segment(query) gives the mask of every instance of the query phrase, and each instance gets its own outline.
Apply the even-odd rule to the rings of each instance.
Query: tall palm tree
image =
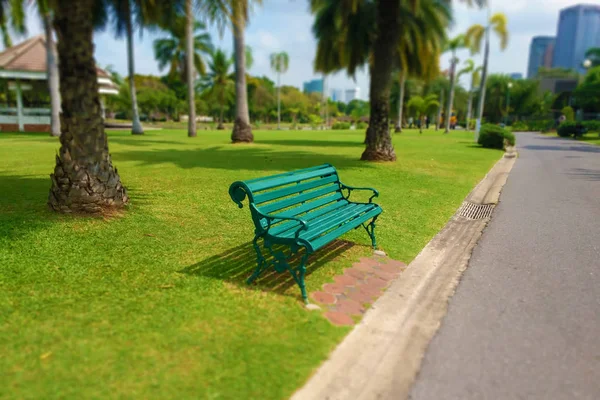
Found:
[[[447,41],[445,50],[451,52],[450,71],[449,70],[450,87],[447,106],[446,110],[445,127],[445,134],[449,133],[450,129],[451,117],[453,105],[455,85],[456,75],[456,67],[459,61],[458,57],[456,56],[456,52],[460,49],[465,47],[465,36],[461,34]]]
[[[246,81],[246,62],[245,27],[248,21],[251,5],[249,0],[229,0],[231,8],[231,22],[233,37],[234,56],[235,60],[236,92],[236,108],[235,119],[231,137],[232,143],[249,142],[253,142],[254,139],[250,123],[248,101],[248,95]],[[255,0],[255,3],[261,4],[261,0]]]
[[[185,17],[178,16],[173,23],[166,28],[170,36],[161,38],[155,39],[153,43],[154,54],[155,58],[158,62],[159,70],[162,71],[168,67],[168,75],[177,76],[185,83],[187,78],[186,55],[186,21]],[[196,71],[202,76],[206,71],[206,66],[205,57],[211,55],[214,49],[210,35],[206,30],[206,25],[198,21],[194,21],[193,62],[192,71]]]
[[[289,56],[286,52],[282,51],[283,52],[273,53],[270,55],[270,59],[271,69],[277,73],[277,129],[280,129],[281,115],[281,106],[280,95],[281,81],[280,83],[281,74],[287,72],[289,65]]]
[[[155,57],[159,65],[159,70],[163,70],[169,65],[169,75],[178,75],[183,82],[187,82],[188,90],[188,136],[195,137],[196,133],[195,102],[194,83],[197,71],[202,76],[206,71],[205,56],[211,54],[213,50],[210,34],[206,32],[206,25],[201,22],[195,20],[192,0],[185,0],[186,12],[184,16],[179,15],[165,27],[170,36],[154,40],[153,44]],[[186,54],[191,54],[190,58]]]
[[[50,136],[60,136],[61,129],[60,122],[60,102],[59,75],[56,52],[56,47],[54,41],[52,23],[53,16],[47,0],[37,0],[36,4],[44,28],[46,52],[47,76],[47,80],[50,98],[51,112]]]
[[[396,133],[402,133],[402,126],[403,110],[405,91],[406,77],[406,73],[402,69],[399,73],[399,85],[398,108],[398,117],[397,124],[395,128]]]
[[[481,76],[479,95],[479,102],[477,112],[477,126],[480,126],[483,115],[485,100],[485,94],[489,60],[490,32],[493,30],[499,38],[501,51],[507,48],[509,38],[508,25],[506,14],[501,13],[496,13],[490,17],[486,26],[479,24],[474,25],[469,28],[465,35],[465,42],[473,54],[480,53],[482,44],[485,39],[484,50],[484,55],[483,66]],[[479,135],[477,130],[476,136]]]
[[[12,39],[10,35],[9,28],[12,28],[17,34],[25,34],[27,30],[26,25],[25,11],[23,7],[23,0],[0,0],[0,29],[4,46],[6,48],[12,47]]]
[[[110,0],[109,3],[115,30],[115,34],[117,38],[126,37],[127,45],[128,73],[128,79],[132,110],[132,129],[131,133],[135,135],[142,135],[144,132],[140,122],[134,77],[135,73],[134,56],[134,40],[133,36],[134,24],[134,16],[138,21],[144,18],[140,8],[144,0]]]
[[[225,103],[231,95],[235,83],[234,78],[231,72],[231,68],[233,64],[233,60],[224,53],[220,48],[212,53],[211,58],[208,64],[208,72],[204,75],[199,84],[200,90],[207,92],[211,97],[215,98],[219,104],[220,113],[219,122],[217,129],[224,129],[223,124],[223,116]]]
[[[194,64],[196,52],[195,51],[194,29],[196,21],[195,20],[193,6],[193,0],[185,0],[185,65],[186,78],[188,93],[188,137],[197,137],[196,120],[194,81],[195,77],[194,68]]]
[[[357,69],[369,64],[370,74],[370,122],[366,134],[366,148],[361,157],[364,160],[394,161],[396,158],[389,130],[389,101],[393,70],[398,64],[394,55],[399,52],[407,52],[406,56],[400,55],[405,64],[400,63],[399,67],[410,72],[407,67],[418,69],[421,64],[431,64],[431,58],[417,56],[425,51],[438,52],[437,48],[445,36],[443,28],[439,33],[436,21],[440,21],[439,26],[446,27],[450,21],[448,3],[443,0],[426,0],[416,3],[410,0],[379,1],[361,0],[345,0],[341,1],[327,0],[311,0],[311,8],[316,17],[313,30],[318,42],[315,66],[318,71],[326,73],[344,69],[352,76]]]
[[[49,206],[54,210],[67,213],[75,212],[98,213],[121,207],[128,202],[127,190],[123,187],[117,170],[113,167],[102,119],[94,53],[93,34],[94,24],[105,10],[98,7],[96,0],[54,0],[52,4],[54,13],[53,25],[58,38],[57,49],[59,60],[60,88],[62,107],[62,117],[60,142],[61,146],[57,156],[48,201]]]
[[[465,67],[459,71],[459,77],[465,74],[470,74],[470,83],[468,93],[468,98],[466,120],[466,129],[469,130],[469,123],[471,119],[472,115],[472,100],[475,88],[479,83],[482,66],[478,66],[476,67],[474,62],[471,58],[465,61]]]

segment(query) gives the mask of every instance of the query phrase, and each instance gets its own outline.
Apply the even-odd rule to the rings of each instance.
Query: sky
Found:
[[[248,72],[253,75],[266,75],[275,81],[275,74],[270,70],[269,55],[276,51],[286,51],[290,58],[290,65],[286,74],[282,76],[282,84],[302,87],[302,82],[321,77],[312,69],[316,43],[311,29],[313,20],[307,0],[263,0],[263,6],[255,8],[246,32],[246,43],[253,48],[254,65]],[[575,0],[490,0],[492,13],[503,12],[508,18],[510,37],[508,48],[502,52],[497,39],[492,37],[489,70],[493,73],[526,73],[530,41],[534,35],[556,35],[559,9],[577,4]],[[126,43],[123,39],[118,40],[108,31],[96,33],[94,39],[96,46],[95,57],[100,66],[112,65],[121,75],[127,75]],[[144,32],[142,36],[135,35],[135,59],[136,73],[161,75],[153,54],[152,41],[165,34]],[[454,1],[454,24],[450,32],[450,38],[464,32],[473,24],[486,24],[487,11],[467,7],[459,2]],[[366,100],[368,96],[368,73],[358,72],[354,80],[342,72],[329,76],[327,86],[331,89],[341,89],[360,88],[360,97]],[[231,53],[233,39],[228,31],[222,37],[215,27],[210,27],[214,45]],[[43,30],[34,11],[30,10],[27,23],[29,36],[40,34]],[[466,49],[457,54],[462,63],[468,57],[481,64],[481,55],[472,56]],[[450,55],[443,55],[441,59],[441,70],[449,68]],[[600,0],[588,0],[587,3],[600,4]],[[15,37],[13,42],[18,43],[21,39]]]

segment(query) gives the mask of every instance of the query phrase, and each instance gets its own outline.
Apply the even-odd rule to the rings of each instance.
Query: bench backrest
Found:
[[[244,207],[242,203],[248,196],[249,203],[254,205],[261,213],[268,214],[283,215],[287,217],[301,217],[307,213],[327,206],[344,199],[341,192],[338,174],[335,168],[328,164],[244,181],[236,181],[230,186],[229,193],[232,199],[240,208]],[[250,207],[257,232],[263,231],[267,225],[264,219]]]

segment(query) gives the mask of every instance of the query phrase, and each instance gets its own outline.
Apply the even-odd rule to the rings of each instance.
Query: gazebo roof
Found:
[[[0,78],[17,79],[46,80],[47,76],[46,39],[44,33],[30,38],[14,46],[7,49],[0,53]],[[100,93],[113,94],[118,93],[118,89],[112,80],[110,73],[96,66]]]

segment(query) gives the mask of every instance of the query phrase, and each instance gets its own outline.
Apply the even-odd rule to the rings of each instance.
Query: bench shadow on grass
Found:
[[[178,272],[186,274],[205,277],[224,281],[235,285],[245,290],[259,290],[297,298],[301,300],[300,290],[289,272],[278,273],[272,269],[265,271],[251,286],[246,283],[247,278],[253,273],[256,267],[256,254],[251,241],[241,245],[187,267]],[[343,240],[336,240],[310,256],[307,263],[306,280],[316,270],[353,247],[354,243]],[[290,261],[295,268],[298,264],[300,258],[296,257]],[[295,290],[288,291],[292,286]],[[273,259],[269,256],[268,260]]]
[[[359,160],[362,151],[358,148],[355,153],[348,155],[323,152],[293,151],[283,151],[250,145],[246,146],[242,145],[232,146],[215,146],[202,149],[174,149],[119,151],[113,153],[113,159],[116,163],[122,161],[136,161],[146,165],[169,163],[185,169],[196,168],[205,168],[235,170],[278,171],[284,169],[298,169],[326,163],[330,163],[338,168],[354,168],[358,167],[369,168],[370,164]]]

